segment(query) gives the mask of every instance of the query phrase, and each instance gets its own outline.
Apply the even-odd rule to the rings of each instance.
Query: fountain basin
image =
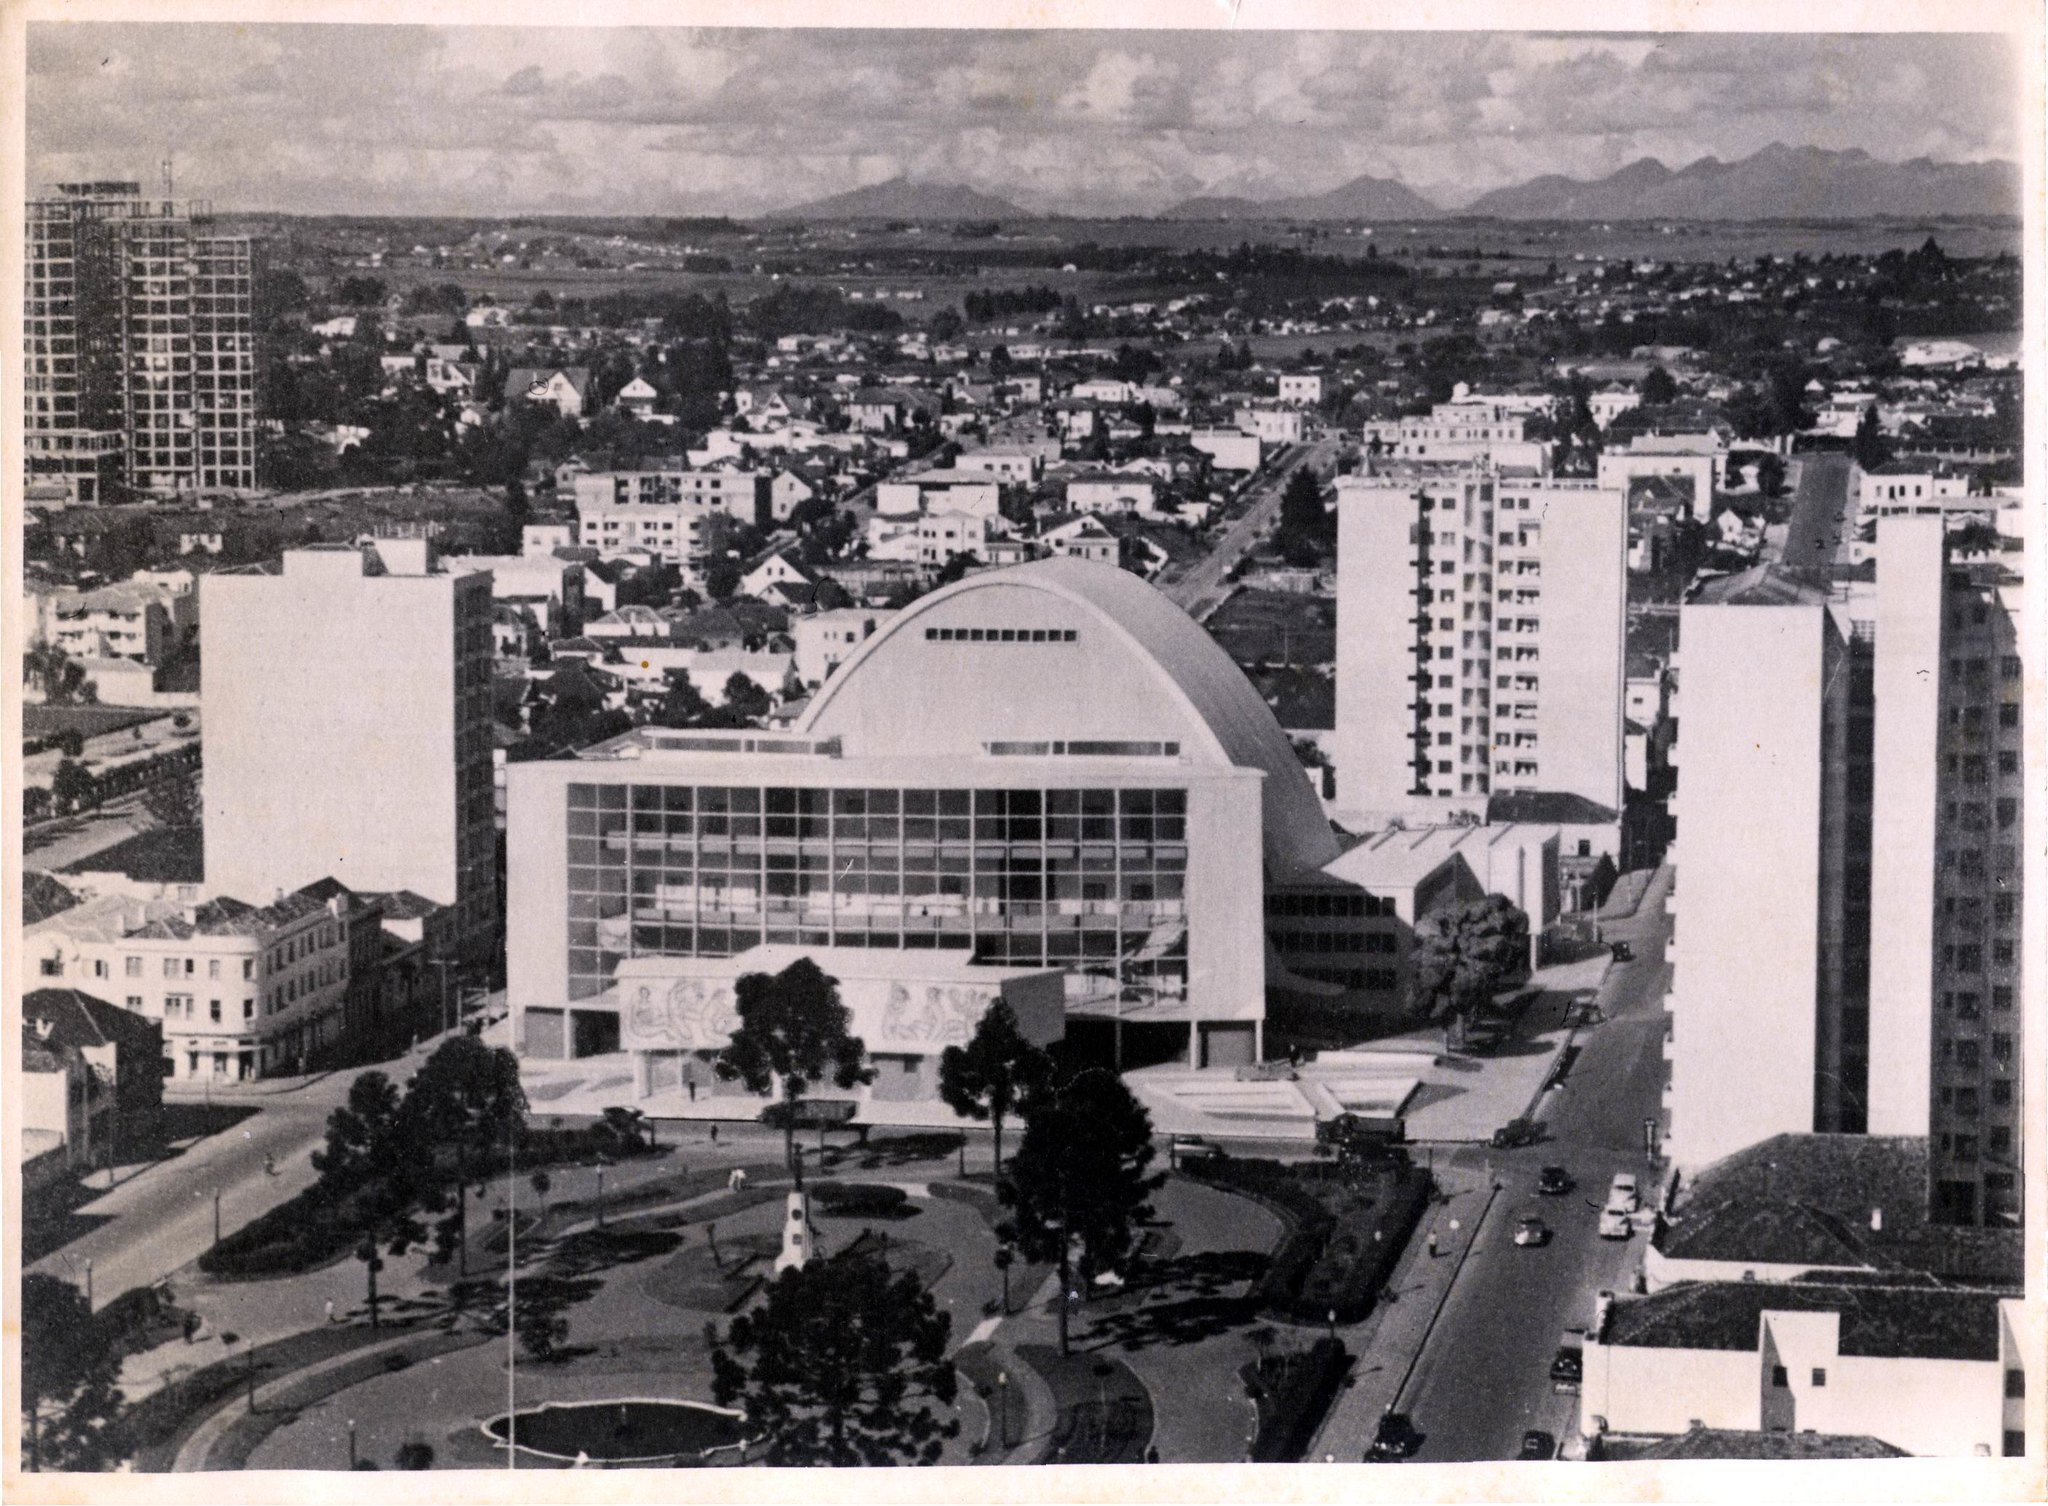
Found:
[[[696,1401],[656,1398],[624,1398],[578,1402],[548,1402],[489,1419],[481,1427],[495,1442],[541,1458],[573,1462],[581,1456],[596,1464],[659,1464],[679,1458],[701,1458],[716,1451],[739,1447],[744,1441],[743,1412]]]

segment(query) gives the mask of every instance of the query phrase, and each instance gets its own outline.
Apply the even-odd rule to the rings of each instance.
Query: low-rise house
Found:
[[[1195,429],[1188,434],[1188,443],[1192,448],[1208,456],[1214,470],[1251,473],[1257,470],[1261,462],[1262,442],[1256,434],[1248,434],[1236,429]]]
[[[792,623],[795,675],[807,689],[816,689],[871,636],[895,615],[893,611],[862,607],[851,607],[815,613]]]
[[[590,374],[586,367],[543,368],[519,367],[511,369],[507,374],[504,391],[507,403],[525,401],[550,405],[564,418],[579,418],[585,414],[590,392]]]
[[[1278,379],[1278,398],[1282,403],[1309,406],[1320,405],[1324,395],[1324,379],[1320,373],[1281,374]]]
[[[47,1050],[76,1054],[88,1070],[80,1116],[84,1144],[75,1146],[85,1164],[112,1166],[154,1155],[162,1141],[163,1046],[161,1025],[75,987],[31,990],[22,1000],[21,1017],[34,1043]],[[67,1110],[66,1134],[77,1135]]]
[[[638,418],[652,417],[659,398],[658,390],[643,378],[637,376],[620,389],[616,397],[617,406],[624,412]]]
[[[1158,486],[1152,477],[1140,475],[1123,475],[1100,471],[1077,473],[1066,482],[1065,499],[1067,510],[1074,512],[1154,517],[1158,515]]]
[[[1096,515],[1084,514],[1043,529],[1038,536],[1038,543],[1048,554],[1114,565],[1120,563],[1121,541]]]
[[[1683,1282],[1647,1296],[1617,1298],[1607,1305],[1583,1343],[1579,1428],[1590,1441],[1607,1434],[1682,1436],[1700,1427],[1766,1433],[1870,1436],[1910,1454],[1937,1457],[2024,1455],[2023,1398],[2040,1380],[2041,1362],[2025,1343],[2024,1299],[2016,1292],[1941,1286],[1927,1278],[1819,1280],[1804,1282]]]
[[[1256,435],[1264,444],[1289,445],[1300,443],[1304,436],[1304,417],[1298,409],[1280,408],[1240,407],[1236,412],[1234,421],[1240,431]]]
[[[815,587],[817,579],[816,573],[807,568],[792,548],[772,552],[745,572],[741,579],[740,590],[744,595],[760,597],[772,586],[783,584],[798,584]]]

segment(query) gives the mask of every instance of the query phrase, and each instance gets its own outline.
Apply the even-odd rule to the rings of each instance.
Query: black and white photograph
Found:
[[[2039,7],[1475,9],[1443,18],[1236,3],[919,7],[220,4],[152,9],[6,0],[0,421],[6,567],[5,894],[7,1496],[25,1502],[145,1498],[87,1475],[211,1474],[148,1500],[386,1499],[321,1474],[442,1471],[403,1500],[765,1500],[814,1467],[820,1500],[1726,1500],[2040,1500],[2048,1493],[2042,1219],[2044,856],[2040,453],[2022,373],[2039,357],[2044,42]],[[611,1471],[717,1470],[676,1487]]]

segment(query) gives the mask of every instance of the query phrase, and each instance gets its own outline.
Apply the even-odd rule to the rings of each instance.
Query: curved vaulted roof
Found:
[[[869,751],[857,745],[863,679],[914,644],[923,649],[929,623],[970,613],[983,602],[1016,610],[1019,590],[1046,598],[1059,618],[1092,625],[1077,646],[1091,658],[1108,653],[1125,661],[1116,667],[1133,684],[1147,685],[1178,710],[1173,725],[1149,729],[1149,735],[1183,740],[1186,755],[1201,763],[1233,765],[1263,772],[1263,816],[1267,864],[1277,873],[1319,868],[1337,855],[1338,847],[1306,773],[1271,711],[1234,662],[1209,634],[1156,589],[1118,567],[1071,559],[1049,559],[1005,569],[981,572],[917,600],[872,637],[824,684],[795,730],[811,736],[846,735],[848,754]],[[1098,730],[1070,731],[1064,718],[1099,719],[1105,708],[1079,699],[1094,692],[1075,685],[1062,705],[1063,684],[1042,678],[1026,681],[1039,736],[1100,736]],[[948,713],[971,716],[972,695],[954,697],[935,684],[932,704],[901,708],[901,716],[945,720]],[[986,659],[986,674],[1003,675],[1000,660]]]

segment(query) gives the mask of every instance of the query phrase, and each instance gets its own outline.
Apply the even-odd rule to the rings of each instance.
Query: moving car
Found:
[[[1552,1165],[1542,1167],[1539,1173],[1537,1189],[1540,1194],[1549,1195],[1560,1195],[1570,1192],[1573,1183],[1565,1167]]]
[[[1616,1173],[1611,1181],[1605,1206],[1607,1211],[1632,1214],[1638,1211],[1640,1204],[1636,1177],[1629,1173]]]
[[[1518,1459],[1524,1461],[1548,1461],[1556,1456],[1556,1440],[1552,1434],[1541,1430],[1528,1430],[1523,1434]]]
[[[1600,1238],[1626,1240],[1631,1237],[1633,1226],[1628,1215],[1616,1209],[1610,1208],[1601,1213],[1598,1226],[1598,1234]]]
[[[1550,1367],[1550,1376],[1554,1390],[1576,1392],[1583,1377],[1583,1352],[1580,1344],[1562,1344],[1557,1350]]]
[[[1363,1456],[1365,1462],[1398,1462],[1407,1459],[1419,1445],[1420,1439],[1409,1416],[1389,1410],[1380,1420],[1374,1437]]]
[[[1552,1232],[1542,1219],[1532,1216],[1521,1218],[1514,1234],[1514,1245],[1528,1247],[1539,1247],[1547,1244],[1552,1239]]]

